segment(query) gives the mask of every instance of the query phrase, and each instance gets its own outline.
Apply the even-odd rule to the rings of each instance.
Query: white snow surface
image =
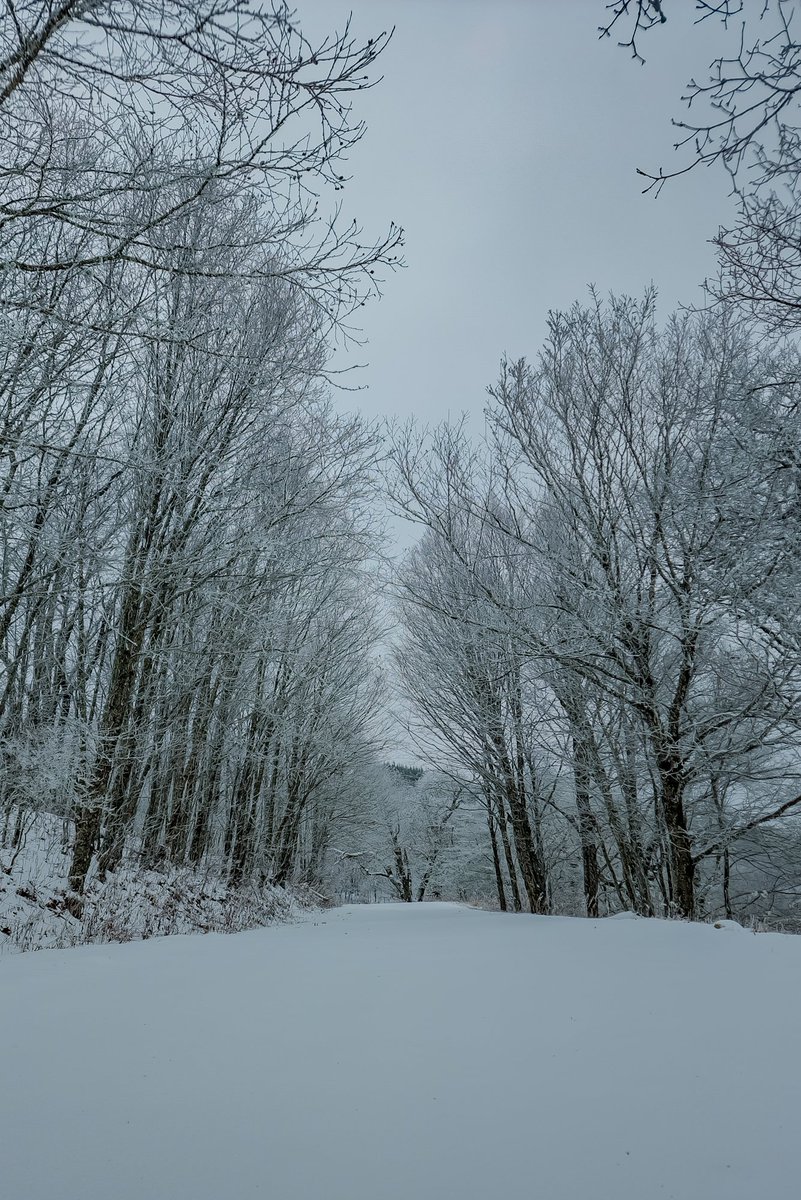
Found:
[[[797,1125],[801,1086],[801,938],[769,934],[733,936],[709,926],[647,920],[599,921],[492,914],[448,904],[357,906],[318,914],[300,923],[237,934],[163,938],[140,943],[45,951],[0,960],[0,1194],[9,1200],[480,1200],[531,1198],[548,1200],[744,1200],[798,1196],[801,1156]]]

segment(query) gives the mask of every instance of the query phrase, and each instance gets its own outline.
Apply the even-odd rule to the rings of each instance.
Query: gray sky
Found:
[[[643,195],[635,167],[669,164],[675,135],[669,117],[681,115],[680,95],[689,76],[701,76],[721,41],[720,26],[693,27],[693,6],[686,0],[668,4],[669,23],[642,39],[647,61],[642,67],[610,41],[597,40],[603,0],[296,0],[302,25],[311,32],[339,27],[352,9],[355,30],[369,36],[394,24],[397,33],[383,59],[383,82],[355,102],[369,130],[348,164],[353,177],[344,193],[344,216],[355,216],[371,234],[380,234],[392,218],[407,230],[406,268],[387,280],[383,300],[362,312],[366,346],[350,359],[369,363],[358,379],[368,389],[352,399],[368,416],[414,416],[430,423],[465,411],[477,422],[502,354],[534,356],[543,340],[547,311],[586,296],[586,285],[638,294],[652,280],[658,287],[664,314],[679,302],[701,299],[698,286],[715,262],[708,240],[729,210],[726,180],[719,172],[703,170],[673,182],[658,199]]]
[[[351,156],[343,212],[378,237],[392,218],[406,229],[406,269],[387,279],[383,300],[363,310],[364,348],[337,362],[367,362],[358,377],[365,390],[341,399],[343,408],[359,407],[368,417],[413,417],[430,424],[466,413],[475,432],[481,431],[486,386],[495,380],[501,355],[535,357],[545,335],[547,311],[586,297],[587,286],[639,295],[652,280],[659,289],[662,311],[701,299],[700,283],[715,265],[709,239],[730,211],[725,177],[706,170],[674,181],[658,199],[644,195],[634,168],[669,164],[676,135],[669,118],[682,115],[680,97],[690,76],[701,77],[721,43],[720,26],[693,27],[690,0],[670,0],[670,21],[641,42],[648,61],[641,67],[612,42],[597,40],[605,0],[331,0],[296,0],[303,27],[312,35],[341,25],[352,8],[355,30],[368,37],[395,25],[395,36],[383,60],[383,83],[355,101],[369,131]],[[387,755],[414,761],[418,754],[402,728],[409,716],[399,695],[390,706],[393,725]],[[400,521],[391,523],[398,552],[416,540],[417,530]]]

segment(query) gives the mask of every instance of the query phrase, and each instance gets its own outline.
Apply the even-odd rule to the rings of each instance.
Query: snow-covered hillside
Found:
[[[42,1200],[477,1200],[539,1196],[544,1200],[745,1200],[796,1195],[801,1165],[796,1125],[801,1089],[801,1039],[797,1011],[801,982],[801,938],[657,921],[514,917],[434,904],[345,908],[307,918],[307,922],[234,935],[160,939],[124,946],[90,946],[1,960],[0,1163],[3,1196]]]
[[[210,864],[203,869],[165,865],[148,871],[131,855],[103,883],[92,873],[81,901],[80,918],[71,911],[66,899],[69,891],[61,821],[46,813],[29,813],[24,834],[16,848],[0,843],[0,956],[17,951],[67,947],[90,942],[124,942],[171,934],[239,931],[292,918],[310,906],[318,907],[319,898],[303,888],[289,890],[267,884],[228,886],[220,870]]]

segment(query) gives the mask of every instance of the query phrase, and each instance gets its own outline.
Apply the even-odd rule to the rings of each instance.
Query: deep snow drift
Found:
[[[797,1121],[801,1082],[798,999],[801,994],[801,938],[655,921],[512,917],[444,905],[386,906],[338,909],[298,924],[235,935],[162,939],[124,946],[90,946],[0,960],[0,1190],[5,1198],[38,1200],[491,1200],[499,1196],[556,1200],[746,1200],[797,1195],[801,1166]]]

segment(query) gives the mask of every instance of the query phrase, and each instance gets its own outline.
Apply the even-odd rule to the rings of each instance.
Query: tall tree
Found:
[[[466,453],[458,431],[440,431],[430,444],[402,437],[395,451],[398,499],[404,511],[432,531],[426,563],[410,558],[409,600],[422,610],[409,620],[405,653],[428,664],[414,698],[434,727],[455,725],[451,740],[458,745],[475,722],[455,701],[472,676],[456,646],[471,645],[493,680],[515,681],[518,667],[494,656],[499,644],[517,647],[524,729],[539,705],[548,717],[537,742],[562,757],[573,779],[572,813],[563,805],[563,781],[546,803],[572,825],[580,847],[587,912],[597,911],[601,895],[615,894],[618,903],[647,913],[657,906],[686,917],[697,913],[710,888],[710,868],[728,870],[732,846],[754,828],[779,819],[799,803],[787,766],[798,754],[797,539],[788,523],[795,501],[794,417],[797,386],[790,348],[771,360],[741,324],[707,316],[675,318],[659,330],[652,295],[639,302],[615,299],[551,315],[549,339],[536,363],[506,363],[487,412],[491,440],[484,453]],[[448,562],[447,584],[431,585],[431,563]]]

